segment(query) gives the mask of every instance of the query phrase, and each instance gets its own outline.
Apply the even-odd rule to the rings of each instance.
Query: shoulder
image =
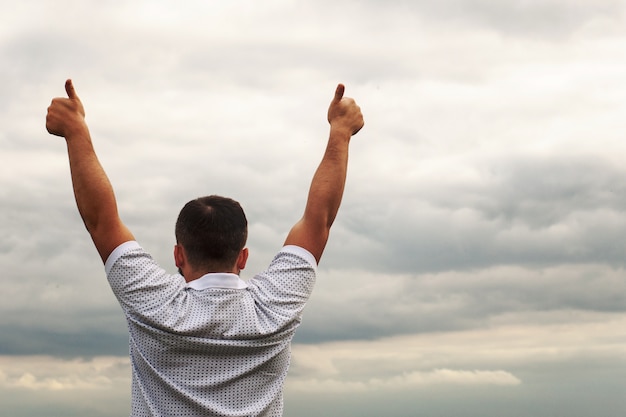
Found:
[[[265,272],[260,275],[265,275],[269,277],[282,277],[290,279],[305,277],[309,279],[317,274],[317,263],[314,255],[307,250],[301,247],[293,245],[286,245],[276,254]]]
[[[120,258],[127,254],[131,252],[136,252],[143,253],[147,256],[149,256],[143,249],[138,242],[134,241],[128,241],[123,243],[118,246],[112,251],[108,257],[105,262],[105,270],[107,275],[110,273],[114,266]]]
[[[110,287],[125,311],[141,316],[148,317],[165,304],[174,300],[179,295],[183,294],[186,287],[185,279],[178,274],[171,275],[164,269],[135,241],[129,241],[119,245],[113,250],[105,262],[105,270]]]
[[[264,288],[266,294],[272,293],[277,296],[288,294],[293,294],[294,291],[303,294],[310,293],[316,278],[317,270],[317,264],[313,255],[309,251],[298,246],[286,245],[277,253],[266,270],[252,278],[249,282],[253,288]]]
[[[307,263],[315,269],[317,269],[317,262],[313,254],[307,250],[299,246],[293,245],[285,245],[281,250],[276,256],[275,259],[287,257],[293,257],[301,259]]]

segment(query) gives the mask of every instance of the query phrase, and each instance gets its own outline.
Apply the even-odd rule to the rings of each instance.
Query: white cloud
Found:
[[[328,393],[334,388],[349,391],[389,388],[402,389],[415,385],[450,384],[477,384],[516,385],[540,377],[530,370],[552,365],[571,370],[588,368],[581,364],[592,362],[600,368],[626,360],[626,340],[620,330],[626,323],[624,316],[619,314],[559,311],[519,320],[519,316],[513,313],[502,315],[486,328],[456,331],[420,333],[374,340],[331,342],[314,345],[295,344],[293,348],[292,372],[288,380],[289,387],[299,390],[322,390],[328,381]],[[537,324],[528,325],[533,319]]]
[[[435,385],[494,385],[503,386],[518,385],[522,382],[518,378],[506,371],[473,371],[442,369],[437,369],[429,372],[413,372],[381,379],[377,378],[364,381],[342,381],[334,379],[317,380],[319,379],[305,380],[298,379],[289,382],[288,390],[304,392],[329,392],[336,393],[378,391],[382,390],[389,391],[405,390]]]
[[[44,356],[0,356],[0,386],[4,389],[13,389],[35,391],[64,391],[79,392],[87,390],[109,390],[121,383],[125,386],[129,386],[130,381],[129,364],[128,358],[112,357],[95,357],[88,360],[80,359],[65,360]]]

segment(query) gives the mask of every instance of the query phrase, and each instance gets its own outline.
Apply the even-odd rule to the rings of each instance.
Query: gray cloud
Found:
[[[128,336],[124,330],[122,319],[117,324],[120,330],[110,333],[103,331],[90,331],[89,326],[77,327],[71,331],[61,330],[57,327],[50,327],[54,322],[47,317],[46,322],[47,326],[39,327],[35,325],[23,326],[0,326],[4,336],[0,342],[0,355],[50,355],[63,358],[88,357],[100,355],[110,355],[125,356],[128,351]],[[96,320],[95,325],[100,327],[100,323]],[[65,317],[66,320],[72,320],[72,317]]]
[[[382,273],[338,270],[323,276],[307,311],[305,323],[296,339],[303,343],[315,343],[321,340],[365,340],[388,336],[486,328],[498,323],[513,323],[517,320],[529,323],[565,323],[584,319],[585,313],[624,313],[626,290],[622,278],[623,270],[594,265],[581,265],[576,266],[543,268],[497,267],[454,272],[399,276]]]
[[[473,268],[505,264],[547,266],[563,263],[606,262],[616,267],[623,266],[624,247],[622,240],[625,224],[622,214],[626,203],[623,182],[623,170],[607,160],[580,156],[553,156],[549,158],[518,155],[463,161],[461,171],[471,171],[475,174],[471,181],[455,176],[454,165],[430,175],[442,175],[442,178],[412,176],[412,180],[401,179],[390,187],[381,186],[369,193],[354,196],[343,212],[338,239],[344,240],[340,255],[331,262],[360,262],[363,250],[368,254],[362,258],[368,268],[385,271],[396,270],[406,273]]]

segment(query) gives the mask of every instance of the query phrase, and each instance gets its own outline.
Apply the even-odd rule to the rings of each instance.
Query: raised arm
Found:
[[[67,98],[55,98],[49,106],[46,121],[46,127],[49,133],[58,136],[64,137],[66,141],[73,187],[76,202],[79,212],[103,262],[105,262],[109,255],[118,245],[127,241],[135,240],[133,236],[119,218],[115,196],[109,180],[96,155],[85,119],[85,112],[82,103],[77,95],[71,80],[67,80],[65,84]]]
[[[286,238],[285,245],[294,245],[299,246],[311,252],[319,263],[328,239],[330,230],[338,211],[343,195],[347,171],[349,144],[351,137],[359,131],[364,125],[363,117],[359,108],[353,99],[343,97],[345,87],[339,84],[328,110],[328,120],[330,124],[330,132],[327,146],[322,160],[313,177],[309,192],[304,215],[293,227]]]

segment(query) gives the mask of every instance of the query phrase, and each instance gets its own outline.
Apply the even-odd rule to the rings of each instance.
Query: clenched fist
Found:
[[[48,109],[46,120],[46,129],[51,134],[67,138],[73,134],[83,132],[87,129],[85,121],[85,113],[83,105],[76,93],[75,89],[70,78],[65,82],[65,89],[68,97],[54,98]]]
[[[352,135],[356,134],[364,125],[364,120],[360,108],[352,98],[343,97],[345,87],[343,84],[339,84],[336,89],[334,97],[328,109],[328,120],[332,128],[343,129]]]

